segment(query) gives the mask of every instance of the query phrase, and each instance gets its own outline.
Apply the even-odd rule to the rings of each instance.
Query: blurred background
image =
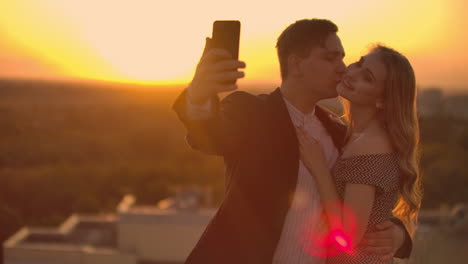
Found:
[[[316,17],[330,19],[339,26],[339,34],[346,51],[346,64],[354,62],[374,43],[383,43],[407,55],[415,70],[419,92],[418,104],[421,126],[423,156],[422,161],[425,195],[411,263],[464,263],[463,254],[468,248],[468,112],[468,73],[466,69],[468,39],[465,0],[369,1],[236,1],[227,5],[222,1],[180,1],[138,0],[134,1],[0,0],[0,163],[0,240],[4,245],[1,257],[7,263],[180,263],[188,253],[223,198],[224,184],[222,159],[191,151],[185,142],[185,131],[170,106],[190,80],[204,45],[205,37],[210,36],[213,20],[237,19],[241,21],[240,59],[247,63],[246,77],[238,82],[240,89],[255,93],[270,92],[281,83],[275,47],[276,39],[284,28],[299,19]],[[324,103],[338,110],[336,101],[330,100]]]

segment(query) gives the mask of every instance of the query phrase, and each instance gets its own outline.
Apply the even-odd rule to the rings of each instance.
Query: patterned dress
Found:
[[[371,212],[366,232],[370,232],[375,230],[375,225],[388,219],[392,216],[392,210],[397,200],[400,171],[396,154],[392,153],[387,153],[383,154],[374,154],[360,155],[347,158],[342,158],[338,159],[332,171],[338,194],[343,200],[346,183],[363,184],[375,186],[376,190],[374,202]],[[363,247],[358,246],[351,252],[341,252],[336,255],[328,257],[327,264],[370,264],[379,263],[379,256],[375,254],[365,252]]]

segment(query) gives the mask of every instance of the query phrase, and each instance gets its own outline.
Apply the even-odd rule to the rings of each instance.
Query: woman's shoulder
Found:
[[[364,135],[354,144],[349,145],[342,154],[342,158],[363,157],[382,157],[387,156],[384,154],[390,155],[390,156],[394,154],[394,149],[392,145],[390,140],[386,134],[380,133],[378,134]]]
[[[385,148],[373,148],[372,148],[353,152],[348,156],[341,156],[337,161],[333,170],[335,180],[351,183],[372,185],[378,187],[378,192],[381,193],[395,190],[398,186],[400,172],[397,154]]]
[[[389,139],[386,135],[378,134],[380,135],[371,135],[362,137],[357,144],[353,144],[346,148],[338,160],[349,169],[355,168],[358,172],[363,169],[381,173],[386,171],[391,174],[397,174],[399,165],[398,164],[398,157]]]

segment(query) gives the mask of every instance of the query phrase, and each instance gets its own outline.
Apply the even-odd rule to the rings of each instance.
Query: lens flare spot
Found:
[[[341,204],[337,202],[335,206],[340,206],[343,215],[343,219],[347,219],[346,225],[336,229],[337,223],[341,223],[342,221],[338,215],[331,215],[324,213],[322,213],[319,220],[311,223],[315,227],[309,232],[304,234],[303,239],[303,248],[308,254],[312,256],[325,258],[327,257],[334,256],[345,251],[348,254],[353,254],[354,248],[351,238],[355,235],[357,229],[357,225],[355,213]],[[335,226],[332,228],[329,226]]]
[[[342,248],[346,248],[348,245],[348,243],[343,236],[337,235],[335,235],[335,240]]]

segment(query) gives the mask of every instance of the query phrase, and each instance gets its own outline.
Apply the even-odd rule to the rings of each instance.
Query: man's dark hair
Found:
[[[324,46],[325,40],[329,34],[338,32],[338,27],[331,21],[324,19],[302,19],[304,20],[299,20],[287,27],[278,38],[276,46],[280,65],[282,79],[284,80],[288,73],[287,62],[289,55],[294,54],[304,58],[310,54],[311,47],[318,45]]]

